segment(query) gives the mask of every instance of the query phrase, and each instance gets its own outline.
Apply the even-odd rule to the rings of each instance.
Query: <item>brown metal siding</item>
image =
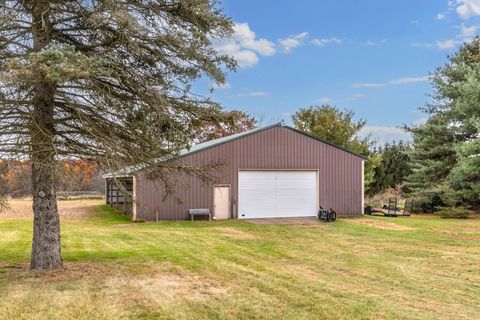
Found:
[[[184,160],[191,164],[199,166],[206,165],[212,161],[222,162],[223,166],[218,169],[218,184],[231,184],[232,203],[236,204],[232,212],[236,212],[238,189],[238,171],[244,169],[271,169],[286,170],[310,169],[319,171],[319,197],[321,206],[334,208],[341,215],[356,215],[362,213],[362,158],[284,127],[278,126],[186,156]],[[137,219],[155,220],[155,211],[159,211],[159,220],[177,220],[188,219],[188,208],[209,208],[213,213],[213,185],[205,186],[198,178],[189,176],[180,176],[175,180],[183,182],[177,188],[176,196],[182,200],[169,195],[164,201],[162,188],[160,182],[147,179],[141,173],[137,177]]]

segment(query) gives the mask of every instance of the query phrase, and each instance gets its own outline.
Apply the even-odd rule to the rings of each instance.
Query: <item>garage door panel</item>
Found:
[[[239,171],[239,219],[278,217],[293,217],[316,216],[318,208],[318,180],[316,171]]]

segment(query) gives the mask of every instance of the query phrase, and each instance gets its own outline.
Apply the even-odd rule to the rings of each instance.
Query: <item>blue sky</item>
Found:
[[[219,50],[235,56],[240,64],[236,73],[229,73],[226,86],[216,88],[211,96],[226,108],[243,110],[257,117],[263,125],[283,119],[290,122],[291,114],[301,107],[327,102],[340,108],[352,109],[359,118],[367,119],[367,126],[362,134],[370,134],[380,142],[409,137],[399,127],[403,124],[421,123],[426,117],[417,109],[428,101],[432,89],[427,76],[446,62],[447,55],[453,53],[462,42],[471,39],[477,32],[480,13],[480,0],[399,0],[395,1],[375,0],[299,0],[295,1],[273,0],[223,0],[224,12],[235,21],[235,38],[216,44]]]

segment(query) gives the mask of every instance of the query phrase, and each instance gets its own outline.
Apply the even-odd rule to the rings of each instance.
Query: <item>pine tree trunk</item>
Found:
[[[33,109],[31,131],[32,186],[34,219],[31,264],[31,270],[57,269],[62,268],[60,237],[60,225],[56,199],[54,170],[55,172],[54,123],[54,106],[55,84],[49,81],[40,73],[34,88]],[[34,50],[40,51],[51,42],[51,29],[49,21],[49,3],[45,0],[32,1],[32,11]]]

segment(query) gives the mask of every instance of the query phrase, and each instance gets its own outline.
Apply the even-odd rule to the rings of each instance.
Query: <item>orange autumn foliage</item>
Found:
[[[56,171],[57,185],[57,191],[86,191],[97,190],[102,185],[101,180],[101,174],[95,163],[87,160],[72,159],[68,159],[60,163]],[[0,159],[0,196],[22,197],[31,195],[31,162],[28,160],[10,160]]]

